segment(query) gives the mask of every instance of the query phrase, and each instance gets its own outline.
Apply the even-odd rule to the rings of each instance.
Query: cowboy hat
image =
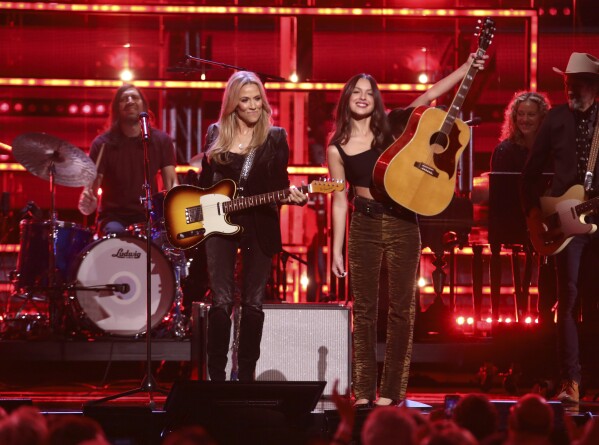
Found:
[[[573,52],[570,57],[565,72],[553,66],[554,71],[562,75],[571,74],[586,74],[599,75],[599,59],[587,53],[583,53]]]

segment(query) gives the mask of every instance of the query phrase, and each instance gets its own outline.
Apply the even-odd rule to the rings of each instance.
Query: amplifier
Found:
[[[323,395],[331,395],[335,380],[339,381],[339,391],[343,393],[349,387],[351,380],[351,310],[347,305],[323,303],[308,303],[286,304],[264,304],[265,320],[261,346],[261,356],[257,363],[256,374],[256,381],[327,381]],[[207,379],[206,364],[206,338],[208,305],[194,302],[193,306],[192,351],[200,379]],[[227,368],[227,376],[235,367],[233,349],[232,341]]]

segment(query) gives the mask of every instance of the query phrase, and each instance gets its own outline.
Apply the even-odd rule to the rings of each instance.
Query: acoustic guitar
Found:
[[[412,112],[404,132],[380,156],[373,171],[373,181],[376,188],[397,203],[421,215],[431,216],[441,213],[449,204],[455,191],[457,161],[470,140],[470,133],[468,127],[458,116],[468,91],[478,70],[473,60],[448,111],[422,106],[418,107]],[[478,38],[477,58],[482,57],[491,42],[495,29],[494,21],[490,18],[485,18],[481,27]]]
[[[188,249],[195,246],[212,234],[232,235],[238,233],[241,229],[240,225],[232,224],[229,219],[229,213],[271,203],[277,203],[286,198],[290,195],[290,189],[286,189],[253,196],[235,198],[237,187],[234,181],[225,179],[206,189],[188,185],[179,185],[168,191],[164,200],[164,215],[167,238],[174,247],[182,249]],[[304,193],[326,193],[345,190],[345,181],[332,179],[314,180],[308,185],[297,187]]]

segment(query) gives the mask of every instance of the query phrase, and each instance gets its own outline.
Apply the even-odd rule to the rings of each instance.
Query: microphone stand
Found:
[[[292,253],[282,249],[280,253],[280,257],[282,265],[283,295],[282,301],[285,301],[287,296],[287,262],[290,257],[294,259],[304,265],[308,266],[308,262],[300,257]]]
[[[148,116],[145,112],[140,114],[142,143],[144,151],[144,183],[143,188],[146,195],[141,199],[144,203],[146,222],[146,315],[146,373],[140,387],[93,401],[87,403],[88,406],[95,405],[120,398],[144,392],[148,393],[149,401],[148,405],[152,410],[155,405],[153,398],[153,392],[158,392],[164,395],[168,395],[168,391],[159,387],[152,373],[151,334],[151,304],[152,300],[151,295],[151,249],[152,245],[151,234],[152,223],[151,210],[152,203],[151,196],[150,173],[149,146],[149,137],[150,129],[148,121]]]
[[[197,71],[200,69],[189,66],[189,61],[217,66],[238,71],[252,71],[264,82],[267,80],[271,80],[281,82],[285,82],[289,80],[279,76],[263,73],[224,63],[196,57],[189,55],[185,55],[185,59],[184,66],[182,66],[180,61],[179,66],[166,68],[168,72],[181,72],[185,73]]]

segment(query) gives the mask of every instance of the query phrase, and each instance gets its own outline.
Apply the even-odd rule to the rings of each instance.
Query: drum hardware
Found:
[[[97,174],[96,166],[83,151],[67,142],[53,136],[43,133],[26,133],[16,137],[13,143],[12,152],[16,160],[21,164],[31,173],[50,182],[50,227],[48,241],[48,262],[47,289],[49,302],[48,307],[50,326],[57,334],[62,328],[61,324],[64,306],[60,304],[62,296],[57,287],[57,244],[59,228],[55,204],[56,190],[56,184],[71,187],[84,186],[93,183]]]
[[[175,280],[175,297],[172,310],[173,314],[169,328],[170,327],[175,337],[181,339],[185,337],[187,333],[187,320],[184,313],[183,298],[183,292],[181,284],[182,275],[184,275],[186,258],[182,250],[173,248],[164,243],[162,249],[173,265]]]

